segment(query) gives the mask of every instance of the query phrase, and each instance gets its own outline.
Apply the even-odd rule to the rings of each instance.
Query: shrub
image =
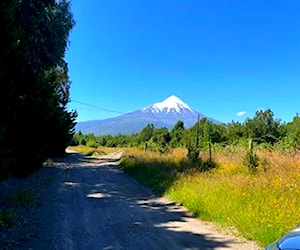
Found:
[[[79,144],[79,142],[77,138],[75,137],[74,137],[71,139],[70,146],[78,146]]]
[[[259,165],[259,157],[256,155],[257,154],[251,151],[248,151],[244,157],[243,160],[243,164],[252,172],[256,170]]]
[[[249,143],[248,150],[246,154],[243,158],[243,164],[252,172],[256,171],[256,170],[259,165],[259,157],[253,151],[253,140],[251,139],[250,138]]]
[[[84,147],[87,143],[85,139],[86,138],[82,138],[80,141],[80,145],[84,145]]]
[[[96,148],[98,147],[98,143],[97,142],[93,140],[89,140],[86,145],[89,147]]]
[[[188,147],[188,152],[187,157],[190,162],[190,163],[195,164],[197,164],[198,165],[201,159],[200,158],[200,150],[198,148],[194,147]]]

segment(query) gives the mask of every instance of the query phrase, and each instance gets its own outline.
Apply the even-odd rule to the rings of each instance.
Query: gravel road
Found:
[[[21,209],[23,221],[12,228],[0,231],[0,245],[4,249],[135,249],[219,249],[255,250],[260,249],[255,243],[237,238],[219,230],[210,223],[202,222],[195,218],[183,208],[169,201],[165,198],[156,196],[147,188],[141,185],[131,177],[119,170],[115,161],[121,154],[114,154],[99,158],[88,157],[73,153],[69,153],[68,157],[55,160],[51,167],[45,167],[26,180],[20,180],[23,186],[27,186],[37,193],[38,200],[28,208]],[[0,183],[0,192],[9,192],[16,179]]]

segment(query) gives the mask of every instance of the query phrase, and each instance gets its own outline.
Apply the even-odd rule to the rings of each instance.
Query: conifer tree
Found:
[[[74,25],[69,2],[65,0],[28,0],[24,1],[8,0],[2,0],[0,4],[0,35],[1,39],[0,58],[0,81],[1,87],[0,98],[3,102],[0,108],[0,141],[1,173],[14,172],[18,174],[28,174],[40,167],[43,161],[48,157],[62,153],[72,137],[75,124],[76,112],[69,112],[66,107],[69,100],[69,94],[70,82],[68,76],[68,68],[64,58],[68,42],[69,33]]]

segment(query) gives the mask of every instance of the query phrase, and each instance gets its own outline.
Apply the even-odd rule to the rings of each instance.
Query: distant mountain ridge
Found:
[[[80,131],[85,134],[92,133],[96,135],[109,135],[124,134],[126,135],[139,132],[151,122],[156,128],[163,127],[172,128],[178,120],[182,120],[186,128],[190,127],[196,123],[198,118],[207,118],[213,122],[218,123],[216,120],[209,118],[202,114],[192,109],[191,107],[176,96],[172,95],[163,101],[141,109],[122,115],[112,118],[100,120],[87,121],[83,122],[78,122],[75,128],[76,132]]]

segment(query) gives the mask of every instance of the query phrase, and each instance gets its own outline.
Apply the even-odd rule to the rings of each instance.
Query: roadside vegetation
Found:
[[[34,204],[37,200],[36,194],[27,187],[23,186],[21,186],[17,188],[13,192],[9,192],[9,194],[4,194],[2,198],[1,196],[0,203],[0,231],[6,228],[9,228],[15,225],[20,223],[20,216],[15,214],[18,214],[18,210],[24,208],[29,207]]]
[[[234,234],[256,241],[265,246],[299,223],[300,217],[298,210],[300,203],[300,175],[299,171],[300,165],[300,155],[296,153],[270,151],[263,148],[257,149],[257,155],[262,159],[268,159],[267,171],[261,163],[254,174],[244,164],[241,156],[246,154],[248,149],[236,146],[223,148],[213,147],[213,159],[217,167],[207,171],[199,171],[198,167],[190,164],[186,157],[187,149],[176,149],[171,152],[162,155],[156,152],[148,152],[135,148],[99,148],[100,152],[107,153],[113,150],[123,150],[125,154],[121,167],[125,172],[133,176],[142,183],[150,187],[159,194],[166,196],[187,208],[198,217],[205,220],[212,221]],[[203,161],[209,158],[209,152],[203,152]],[[78,147],[72,147],[74,151]]]
[[[213,221],[231,232],[256,241],[264,247],[298,224],[300,220],[298,209],[300,205],[300,156],[299,152],[300,144],[300,119],[297,114],[291,122],[283,124],[277,119],[275,119],[271,110],[257,112],[254,118],[246,120],[243,124],[233,122],[229,124],[214,124],[205,119],[201,120],[191,128],[185,129],[183,123],[179,121],[171,131],[164,129],[156,129],[150,124],[139,133],[132,135],[101,136],[74,134],[72,150],[86,151],[91,155],[120,150],[125,151],[125,156],[122,161],[121,168],[158,193],[166,196],[187,208],[201,219]]]

